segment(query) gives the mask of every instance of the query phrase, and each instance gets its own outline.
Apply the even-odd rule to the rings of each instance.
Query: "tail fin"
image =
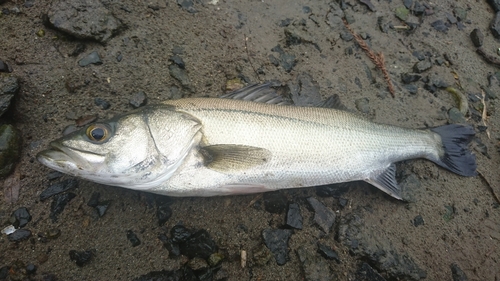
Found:
[[[456,124],[452,124],[433,128],[430,130],[440,135],[445,153],[439,160],[432,160],[437,164],[457,174],[464,176],[476,176],[476,161],[475,157],[468,148],[468,146],[475,134],[473,127]]]

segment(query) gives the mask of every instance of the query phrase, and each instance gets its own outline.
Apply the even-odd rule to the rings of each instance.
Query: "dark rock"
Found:
[[[418,81],[421,79],[421,75],[413,73],[404,73],[400,75],[403,83],[407,84]]]
[[[327,23],[332,29],[337,30],[345,30],[345,27],[342,20],[345,16],[344,12],[343,11],[338,3],[334,1],[333,1],[329,3],[330,7],[330,11],[327,15]]]
[[[137,108],[146,105],[147,101],[147,97],[145,93],[142,91],[141,91],[132,95],[132,96],[129,101],[130,104],[135,108]]]
[[[56,183],[52,184],[40,194],[40,200],[43,201],[53,196],[77,187],[78,185],[78,180],[73,178],[71,179],[67,179],[63,181]]]
[[[376,12],[376,7],[372,4],[370,0],[360,0],[359,2],[367,6],[367,7],[371,10],[369,11]]]
[[[12,71],[9,66],[8,64],[1,60],[0,61],[0,72],[8,72],[6,73],[12,72]]]
[[[192,234],[185,242],[179,244],[180,248],[180,252],[184,255],[190,258],[199,257],[204,259],[208,259],[211,255],[217,251],[217,247],[215,243],[212,239],[207,231],[202,229]]]
[[[345,208],[346,207],[348,203],[348,199],[344,198],[338,198],[340,207],[343,208]]]
[[[112,14],[100,1],[84,0],[79,0],[67,1],[62,0],[58,1],[54,1],[48,12],[48,19],[50,23],[54,28],[80,39],[88,39],[95,40],[99,42],[106,42],[120,31],[122,27],[122,23],[116,18]]]
[[[369,99],[367,98],[360,98],[356,100],[355,101],[355,105],[358,111],[359,111],[365,114],[369,114],[370,112]]]
[[[468,277],[466,275],[455,262],[449,267],[451,268],[452,276],[453,281],[468,281]]]
[[[186,241],[190,238],[192,234],[190,230],[185,227],[181,225],[175,225],[171,230],[170,232],[173,242],[178,243],[182,243]]]
[[[6,280],[9,274],[10,267],[8,266],[4,266],[0,268],[0,280]]]
[[[270,63],[277,67],[277,65],[278,67],[280,63],[279,61],[274,55],[270,54],[268,57],[270,62],[272,62]]]
[[[351,41],[355,38],[354,37],[351,32],[347,31],[345,31],[340,33],[340,38],[343,40],[347,42]]]
[[[131,243],[132,247],[135,247],[140,245],[141,243],[140,239],[137,236],[132,230],[128,230],[126,234],[127,238]]]
[[[316,187],[316,195],[317,195],[321,197],[330,197],[339,198],[344,194],[349,191],[349,190],[351,183],[340,183],[336,184],[333,184]]]
[[[288,205],[288,209],[286,219],[286,226],[292,228],[298,229],[302,229],[303,225],[303,219],[301,213],[300,206],[296,203],[291,203]]]
[[[442,32],[446,32],[448,31],[448,27],[442,20],[438,20],[433,22],[432,21],[431,26],[436,30]]]
[[[264,229],[262,232],[263,239],[266,246],[274,255],[276,261],[278,265],[284,265],[287,261],[289,257],[289,253],[288,242],[293,232],[292,230],[286,229]]]
[[[78,61],[78,64],[82,67],[84,67],[90,64],[101,65],[102,63],[102,61],[97,51],[94,51]]]
[[[31,231],[26,229],[17,229],[16,231],[8,235],[8,240],[12,242],[19,242],[28,239],[30,236],[31,238]]]
[[[414,51],[413,53],[412,51],[412,55],[418,59],[419,61],[423,61],[422,60],[426,59],[426,56],[424,52],[420,51]]]
[[[415,95],[418,93],[418,87],[414,85],[410,84],[408,85],[404,85],[404,87],[410,94]]]
[[[281,20],[278,24],[278,26],[282,27],[286,27],[290,25],[292,23],[293,19],[289,18],[284,19],[286,20]]]
[[[165,234],[159,234],[158,239],[162,242],[164,247],[169,251],[169,257],[178,257],[181,255],[178,243],[173,242],[172,239],[168,238]]]
[[[371,266],[364,262],[362,262],[360,266],[358,268],[356,272],[356,280],[359,281],[386,281],[386,279],[381,276],[378,272],[374,270]]]
[[[56,222],[58,218],[58,215],[62,213],[67,203],[77,196],[75,194],[70,192],[70,193],[59,194],[55,195],[51,204],[51,212],[49,216],[52,220],[54,222]]]
[[[466,124],[467,122],[467,121],[463,113],[457,108],[453,107],[448,112],[448,122],[451,124]]]
[[[327,262],[323,259],[317,256],[313,253],[308,251],[303,245],[297,249],[297,254],[303,270],[304,274],[305,280],[310,281],[322,281],[339,280],[333,276],[330,268]]]
[[[95,207],[96,210],[99,216],[99,217],[103,217],[109,207],[111,203],[110,199],[105,201],[99,202]]]
[[[305,73],[300,73],[295,81],[288,83],[288,86],[290,90],[290,95],[295,105],[302,106],[316,106],[322,102],[322,98],[320,92],[319,84],[315,81],[313,79],[309,74]]]
[[[185,64],[182,58],[178,55],[175,55],[171,57],[170,56],[169,61],[170,61],[177,65],[178,66],[182,69],[185,69]]]
[[[325,206],[319,201],[312,197],[307,198],[307,200],[314,211],[315,212],[314,219],[316,223],[325,233],[329,233],[332,226],[335,221],[336,217],[335,213],[329,208]]]
[[[417,73],[421,73],[431,68],[432,66],[432,62],[429,60],[424,60],[416,63],[413,67],[413,71]]]
[[[123,59],[123,54],[120,52],[119,52],[116,57],[117,62],[121,62]]]
[[[70,250],[69,253],[70,259],[74,262],[79,266],[81,267],[88,263],[89,263],[92,258],[93,254],[92,251],[88,250],[86,251],[82,251]]]
[[[458,21],[456,17],[449,13],[445,13],[446,16],[450,24],[456,24]]]
[[[106,110],[110,108],[111,106],[111,104],[107,101],[101,98],[98,98],[98,97],[94,99],[95,104],[100,107],[104,110]]]
[[[341,262],[337,252],[331,247],[330,247],[318,242],[318,253],[325,258],[329,260],[335,260],[339,265]]]
[[[11,103],[11,102],[15,96],[19,91],[20,87],[19,86],[18,78],[11,76],[8,77],[0,78],[0,116],[4,114],[8,109]]]
[[[426,277],[426,272],[421,269],[408,254],[400,252],[399,250],[395,249],[390,240],[381,233],[376,227],[365,224],[362,218],[362,213],[363,209],[358,209],[351,213],[341,217],[338,235],[338,239],[343,245],[347,246],[352,254],[360,256],[360,259],[368,261],[379,271],[386,272],[390,279],[401,280],[419,280]]]
[[[417,227],[424,224],[424,221],[422,216],[421,215],[417,215],[413,220],[413,224],[416,228]]]
[[[57,179],[63,176],[63,173],[62,173],[58,171],[52,171],[48,173],[47,178],[50,181]]]
[[[181,8],[190,13],[195,13],[198,11],[194,8],[194,4],[192,0],[177,0],[177,3]]]
[[[27,274],[32,275],[30,274],[35,274],[37,269],[36,265],[35,265],[32,263],[28,263],[27,267],[26,265],[26,270]]]
[[[302,9],[303,13],[304,13],[308,14],[306,13],[311,13],[312,11],[310,7],[308,6],[303,6]]]
[[[499,12],[500,10],[500,0],[487,0],[487,2],[488,2],[495,12]]]
[[[46,237],[50,239],[55,239],[59,237],[61,233],[62,232],[58,229],[53,229],[55,228],[51,229],[50,229],[46,232],[45,233]]]
[[[284,212],[286,208],[287,204],[287,198],[281,192],[277,191],[275,192],[270,192],[264,193],[263,197],[264,205],[265,210],[271,213],[274,213],[279,214]]]
[[[21,228],[25,226],[28,222],[30,222],[32,218],[27,208],[23,207],[21,207],[13,212],[11,216],[11,221],[12,225],[17,228]]]
[[[21,148],[20,149],[21,142],[21,138],[19,132],[12,125],[8,124],[0,125],[0,178],[9,175],[13,171],[18,160],[20,156]]]
[[[490,29],[495,38],[500,38],[500,12],[497,12],[495,16],[490,25]]]
[[[162,200],[156,200],[156,207],[157,205],[156,214],[159,225],[160,226],[164,225],[172,215],[172,211],[170,207],[170,206],[172,202],[168,197],[163,198],[162,196]]]
[[[190,89],[191,86],[190,81],[187,74],[185,70],[179,67],[179,66],[175,64],[171,64],[170,66],[169,64],[169,72],[172,77],[179,81],[184,88],[189,89]]]
[[[98,192],[94,192],[91,196],[91,197],[87,203],[87,206],[94,207],[96,207],[99,203],[100,193]]]
[[[271,51],[276,52],[280,54],[279,63],[285,70],[286,72],[290,72],[296,64],[295,55],[288,54],[284,52],[280,45],[277,45],[271,49]]]

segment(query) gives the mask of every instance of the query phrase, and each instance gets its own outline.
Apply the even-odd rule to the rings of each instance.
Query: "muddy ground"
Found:
[[[152,271],[177,269],[187,259],[171,257],[158,238],[158,233],[168,233],[178,222],[191,229],[206,229],[225,257],[221,267],[229,280],[293,280],[314,279],[296,253],[302,245],[314,257],[317,240],[335,249],[342,263],[324,259],[328,273],[323,280],[355,280],[361,262],[366,261],[387,279],[396,279],[387,268],[360,254],[356,254],[337,237],[344,218],[354,213],[363,217],[361,231],[370,234],[374,240],[408,256],[425,272],[425,280],[452,280],[452,263],[460,268],[470,280],[500,280],[500,209],[492,193],[500,194],[498,141],[500,121],[497,99],[486,99],[488,114],[486,122],[490,136],[477,128],[484,122],[467,114],[467,122],[475,126],[478,139],[487,147],[487,155],[481,153],[475,140],[474,144],[480,176],[466,178],[455,175],[425,160],[408,161],[399,167],[406,174],[416,175],[411,203],[398,201],[369,186],[353,186],[341,197],[348,202],[344,208],[335,197],[319,197],[313,188],[282,191],[289,201],[299,203],[304,221],[303,230],[294,230],[288,245],[290,251],[287,263],[279,267],[273,258],[265,265],[258,265],[251,259],[263,243],[261,232],[267,228],[280,228],[284,225],[285,213],[274,214],[265,210],[262,201],[256,195],[210,198],[175,198],[171,205],[172,215],[166,223],[159,227],[151,197],[142,193],[80,180],[74,199],[69,202],[56,222],[49,218],[51,200],[40,201],[39,196],[52,182],[47,179],[50,170],[36,161],[35,155],[61,134],[66,125],[75,124],[73,117],[97,114],[100,120],[132,110],[129,100],[137,91],[146,93],[149,104],[181,96],[217,96],[225,92],[228,81],[235,78],[248,82],[280,81],[283,86],[296,81],[300,74],[309,74],[318,86],[324,99],[336,93],[350,110],[363,110],[373,121],[415,128],[443,125],[449,122],[447,111],[458,105],[450,93],[425,81],[439,80],[458,89],[466,95],[481,96],[481,86],[497,92],[498,84],[489,85],[488,76],[498,70],[477,54],[469,35],[477,27],[485,35],[483,49],[494,57],[500,45],[488,28],[496,12],[484,1],[449,0],[433,2],[420,1],[428,6],[427,15],[410,15],[407,21],[414,30],[409,31],[406,24],[395,16],[395,9],[404,6],[402,1],[372,0],[376,12],[355,0],[346,1],[345,10],[353,30],[365,37],[374,51],[384,53],[388,73],[396,86],[395,97],[390,96],[382,73],[355,42],[341,37],[343,27],[328,19],[332,9],[329,1],[201,1],[193,3],[197,13],[188,12],[174,1],[103,1],[104,6],[125,25],[105,43],[72,38],[48,26],[44,15],[55,9],[49,1],[13,1],[0,4],[0,59],[8,63],[13,71],[7,74],[19,78],[21,89],[5,121],[15,124],[23,138],[21,158],[17,170],[21,185],[19,199],[11,203],[1,197],[0,216],[3,226],[12,212],[20,207],[27,207],[33,220],[24,227],[32,232],[31,239],[11,243],[4,234],[0,238],[0,267],[34,263],[38,268],[36,274],[21,278],[61,280],[130,280]],[[305,198],[314,196],[338,215],[333,231],[326,233],[315,224]],[[401,73],[412,72],[419,53],[432,62],[432,67],[421,74],[423,78],[410,84],[418,88],[416,93],[411,94],[401,79]],[[185,85],[171,75],[169,68],[174,50],[180,51],[189,80]],[[95,191],[111,203],[104,216],[98,217],[87,203]],[[269,56],[280,59],[280,54],[271,50],[279,44],[285,53],[295,56],[295,64],[288,73],[282,65],[275,66]],[[80,268],[69,257],[69,250],[91,250],[94,254],[92,260]],[[96,50],[103,62],[99,65],[78,66],[78,61]],[[285,28],[292,28],[304,39],[299,44],[287,45]],[[467,17],[458,24],[451,24],[446,14],[453,15],[456,8],[464,8]],[[142,242],[134,248],[126,237],[127,230],[132,230]],[[446,32],[436,30],[430,23],[441,20],[450,26]],[[57,239],[40,239],[48,230],[60,230]],[[95,97],[108,101],[112,107],[106,110],[95,104]],[[248,264],[243,269],[239,258],[242,250],[248,253]],[[14,280],[23,273],[13,268],[9,278]],[[77,46],[84,43],[85,51],[71,56]],[[469,105],[481,109],[481,101],[471,101]],[[388,25],[387,32],[382,32],[378,20]],[[420,214],[423,224],[417,226],[414,220]]]

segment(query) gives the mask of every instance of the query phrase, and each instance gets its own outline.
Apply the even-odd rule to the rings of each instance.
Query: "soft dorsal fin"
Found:
[[[207,168],[225,173],[244,170],[267,163],[271,158],[272,154],[269,150],[257,147],[243,145],[225,144],[220,144],[216,145],[213,145],[200,148],[200,152],[205,158],[204,164]]]
[[[283,105],[291,105],[292,103],[288,101],[278,94],[271,88],[269,82],[264,84],[252,84],[227,94],[220,96],[220,98],[234,99],[251,101],[263,103]]]

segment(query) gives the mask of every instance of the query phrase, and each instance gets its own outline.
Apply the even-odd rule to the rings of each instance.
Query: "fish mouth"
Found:
[[[70,147],[65,146],[56,142],[51,142],[49,149],[39,152],[36,157],[39,162],[53,169],[60,171],[65,172],[88,169],[92,167],[92,164],[102,163],[104,160],[104,156],[102,155]]]

